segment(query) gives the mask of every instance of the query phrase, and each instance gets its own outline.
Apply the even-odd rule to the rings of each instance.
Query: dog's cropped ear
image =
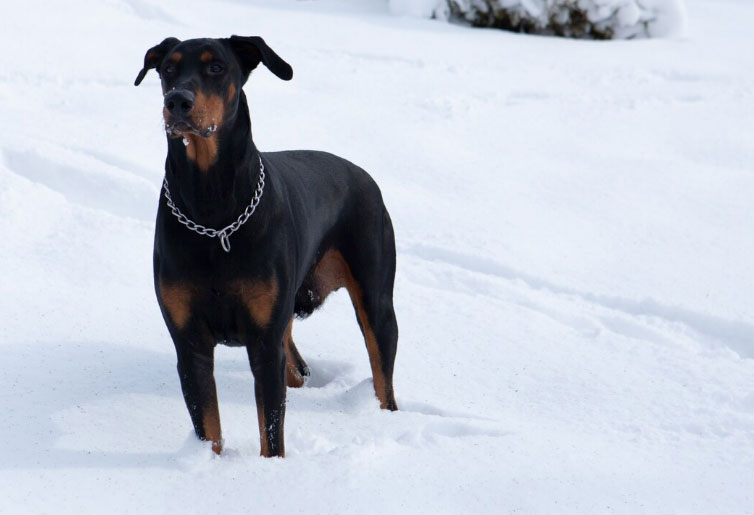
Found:
[[[146,53],[144,59],[144,65],[137,76],[134,85],[137,86],[142,82],[148,70],[157,68],[170,50],[180,43],[179,39],[172,37],[170,37],[165,39],[159,44],[149,49]]]
[[[293,75],[293,71],[290,65],[281,58],[266,44],[262,38],[257,36],[245,37],[233,35],[228,41],[231,49],[236,56],[240,64],[244,82],[247,80],[250,73],[261,62],[273,73],[279,78],[287,81],[291,79]]]

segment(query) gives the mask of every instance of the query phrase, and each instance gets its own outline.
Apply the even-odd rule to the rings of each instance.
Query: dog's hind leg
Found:
[[[393,375],[394,363],[397,349],[398,329],[391,299],[381,295],[374,295],[367,293],[362,293],[358,287],[349,290],[363,336],[364,336],[372,371],[375,393],[380,402],[380,408],[393,411],[398,409],[394,396],[393,385]]]
[[[306,376],[307,377],[311,374],[308,366],[301,356],[296,347],[292,338],[292,330],[293,318],[291,318],[284,335],[283,341],[286,360],[286,381],[288,387],[298,388],[304,385]]]
[[[398,340],[398,328],[393,306],[393,289],[396,262],[393,229],[387,211],[383,210],[380,230],[373,233],[364,232],[365,238],[361,245],[353,246],[359,250],[348,257],[351,278],[346,285],[348,289],[366,345],[372,371],[375,393],[380,402],[381,409],[398,410],[393,391],[393,372]]]

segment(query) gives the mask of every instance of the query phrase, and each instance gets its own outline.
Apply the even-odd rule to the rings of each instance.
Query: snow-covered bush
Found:
[[[641,37],[660,37],[674,34],[682,29],[684,18],[682,0],[389,0],[391,11],[400,14],[447,19],[461,20],[480,27],[493,27],[519,32],[554,35],[578,38],[603,39],[621,39]]]

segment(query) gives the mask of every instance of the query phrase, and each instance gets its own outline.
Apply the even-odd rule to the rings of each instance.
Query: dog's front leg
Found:
[[[212,441],[212,450],[217,454],[222,453],[222,442],[220,421],[215,382],[213,374],[214,362],[214,346],[210,345],[199,347],[192,346],[191,343],[181,338],[177,338],[175,342],[178,360],[177,366],[184,398],[198,439]]]
[[[282,343],[283,331],[268,331],[275,334],[268,334],[247,346],[247,350],[255,382],[255,393],[260,435],[261,456],[270,457],[276,456],[284,457],[285,453],[284,444],[284,428],[286,389],[286,362]]]

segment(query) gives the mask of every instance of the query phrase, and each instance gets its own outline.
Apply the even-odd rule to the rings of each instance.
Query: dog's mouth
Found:
[[[213,133],[217,131],[217,124],[206,128],[202,128],[198,127],[186,119],[174,122],[166,123],[165,126],[165,130],[168,136],[172,138],[184,137],[189,134],[194,134],[204,138],[209,138]]]

